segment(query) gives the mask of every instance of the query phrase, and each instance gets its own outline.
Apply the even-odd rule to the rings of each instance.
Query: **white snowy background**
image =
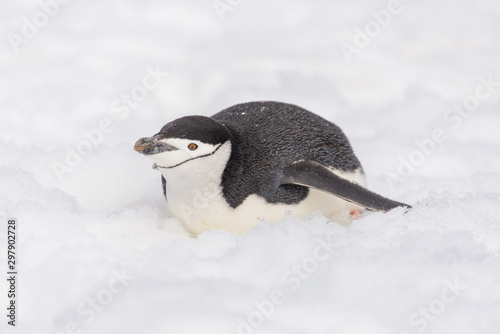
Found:
[[[403,0],[384,28],[374,23],[374,13],[391,8],[388,1],[234,1],[218,1],[232,8],[219,15],[212,0],[170,1],[151,0],[69,1],[56,7],[48,0],[41,0],[53,15],[45,23],[42,5],[36,0],[0,2],[0,159],[1,271],[1,333],[380,333],[500,333],[500,325],[500,38],[500,6],[497,1]],[[363,165],[372,190],[415,206],[410,212],[369,213],[345,228],[318,215],[273,224],[264,222],[243,236],[215,230],[192,238],[178,221],[167,217],[158,172],[151,169],[152,162],[132,150],[136,139],[156,133],[167,122],[186,114],[211,115],[233,104],[256,100],[276,100],[300,105],[343,127]],[[18,219],[18,316],[16,329],[7,325],[6,227],[9,216]],[[149,67],[169,74],[135,106],[119,113],[113,111],[123,95],[139,91]],[[369,44],[347,60],[341,49],[368,25],[372,30]],[[65,164],[72,155],[71,165],[59,178],[53,167]],[[467,101],[471,110],[458,114],[452,108]],[[101,137],[95,132],[103,121],[111,127]],[[441,129],[441,141],[430,143],[434,129]],[[94,134],[95,145],[87,146],[85,132]],[[71,154],[85,148],[80,161]],[[281,293],[280,303],[267,302]],[[25,28],[37,20],[38,30]],[[487,90],[480,81],[492,81]],[[478,90],[483,99],[473,99]]]

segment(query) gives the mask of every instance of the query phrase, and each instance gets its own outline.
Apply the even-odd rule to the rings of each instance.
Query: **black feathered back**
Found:
[[[359,160],[357,159],[347,138],[338,126],[304,109],[294,105],[277,102],[250,102],[236,105],[226,109],[211,117],[225,125],[231,133],[232,153],[223,175],[222,181],[223,195],[230,205],[234,208],[241,204],[245,198],[252,194],[257,194],[265,198],[269,203],[280,203],[291,204],[298,203],[308,195],[308,188],[296,185],[280,185],[283,169],[291,163],[303,160],[315,161],[325,166],[348,172],[353,171],[361,167]]]

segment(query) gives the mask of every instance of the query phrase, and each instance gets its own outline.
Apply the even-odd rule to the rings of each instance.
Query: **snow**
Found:
[[[500,112],[500,77],[498,36],[500,8],[494,1],[400,1],[401,10],[348,63],[340,48],[342,41],[352,45],[356,27],[363,30],[378,12],[391,8],[388,1],[236,1],[73,1],[59,5],[57,12],[16,52],[9,41],[9,33],[21,34],[24,23],[42,10],[39,2],[31,1],[1,3],[2,43],[0,57],[1,153],[0,186],[0,259],[6,275],[6,229],[8,217],[18,220],[18,317],[15,329],[6,324],[7,280],[0,280],[2,299],[2,333],[397,333],[498,333],[500,329],[500,154]],[[370,189],[415,207],[406,214],[401,208],[386,214],[368,213],[346,228],[315,214],[300,220],[289,217],[279,224],[263,222],[245,235],[236,235],[223,231],[211,231],[192,238],[179,221],[167,217],[159,175],[148,160],[132,150],[136,139],[153,134],[168,121],[187,114],[211,115],[233,104],[255,100],[276,100],[297,104],[334,122],[344,129],[365,169]],[[58,176],[53,163],[66,164],[70,151],[70,170]],[[232,8],[219,17],[213,3],[231,4]],[[127,105],[122,94],[143,96]],[[454,104],[468,105],[471,111],[454,112]],[[144,81],[150,71],[159,71],[160,77]],[[86,151],[78,160],[77,149]],[[488,90],[483,81],[493,81]]]

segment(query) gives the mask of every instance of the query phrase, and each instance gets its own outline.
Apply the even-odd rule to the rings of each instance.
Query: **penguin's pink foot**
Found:
[[[350,212],[350,215],[353,220],[359,219],[361,215],[360,212],[360,210],[354,210]]]

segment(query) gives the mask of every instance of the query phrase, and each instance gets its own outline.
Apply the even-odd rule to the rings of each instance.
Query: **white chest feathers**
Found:
[[[349,211],[360,207],[326,193],[311,189],[307,198],[297,204],[291,205],[267,203],[265,199],[257,195],[248,196],[243,203],[235,209],[231,208],[223,197],[221,185],[221,179],[231,152],[231,145],[229,141],[220,146],[214,154],[201,158],[188,161],[174,168],[159,168],[167,181],[166,194],[169,215],[178,219],[185,224],[187,228],[195,234],[214,229],[223,229],[236,233],[244,233],[259,223],[260,219],[272,222],[281,221],[288,210],[294,217],[301,217],[319,211],[328,218],[343,224],[350,222]],[[341,172],[337,174],[347,179],[355,181],[362,185],[366,184],[364,177],[360,172],[346,174]]]

